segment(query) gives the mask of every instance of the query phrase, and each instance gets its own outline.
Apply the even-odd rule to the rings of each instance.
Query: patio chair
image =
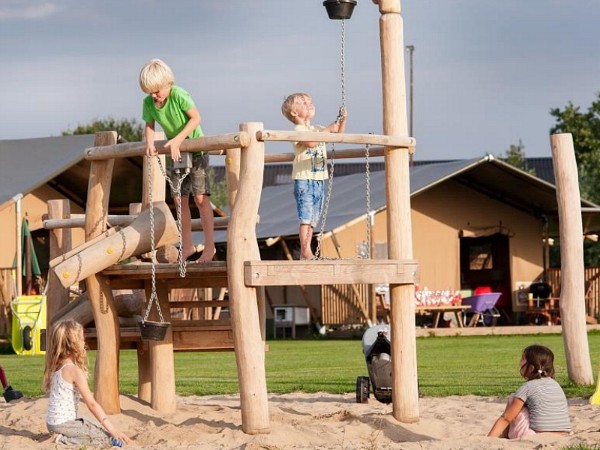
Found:
[[[467,326],[474,327],[480,322],[483,326],[493,325],[500,314],[498,310],[495,306],[503,293],[497,292],[492,292],[490,293],[483,293],[464,298],[462,300],[462,304],[470,306],[465,315],[465,324],[467,324],[467,318],[470,314],[470,319]]]

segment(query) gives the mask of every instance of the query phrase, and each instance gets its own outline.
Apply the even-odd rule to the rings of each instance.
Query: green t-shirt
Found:
[[[185,113],[195,106],[195,104],[189,93],[180,87],[173,85],[166,101],[162,108],[157,108],[151,96],[145,97],[143,103],[143,119],[146,123],[155,122],[159,124],[165,133],[168,139],[174,138],[185,126],[189,120],[189,116]],[[188,138],[195,138],[203,136],[202,128],[199,126],[189,134]],[[195,152],[194,155],[202,153],[200,152]]]

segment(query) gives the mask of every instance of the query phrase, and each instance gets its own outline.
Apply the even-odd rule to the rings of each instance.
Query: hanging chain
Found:
[[[151,280],[152,284],[151,289],[151,295],[147,305],[143,321],[147,321],[152,305],[155,301],[161,324],[165,322],[163,318],[159,300],[158,299],[156,287],[156,259],[155,236],[155,226],[153,200],[153,164],[150,156],[147,157],[148,169],[148,190],[150,214],[150,226],[151,252]],[[159,163],[160,165],[160,158],[157,156]]]
[[[179,202],[175,201],[177,218],[176,222],[179,240],[178,253],[179,269],[181,279],[186,277],[187,262],[183,260],[182,224],[181,213],[181,187],[186,177],[188,176],[189,172],[184,173],[184,175],[178,178],[178,181],[176,186],[166,172],[159,157],[157,155],[158,165],[164,177],[167,181],[172,191],[173,196],[179,198]]]
[[[366,255],[366,259],[370,259],[374,257],[371,255],[371,251],[372,245],[371,246],[372,235],[373,217],[371,209],[370,172],[370,163],[369,159],[370,155],[370,145],[366,143],[365,150],[365,174],[366,196],[366,207],[367,211],[366,218],[367,222],[366,226],[367,248]]]
[[[316,259],[320,259],[321,245],[325,230],[327,217],[333,186],[333,181],[335,165],[335,144],[332,143],[331,150],[329,174],[327,191],[324,204],[321,222],[321,229],[317,239],[317,246],[314,257]],[[346,95],[345,92],[345,18],[341,22],[340,64],[341,103],[336,121],[339,125],[343,117],[345,110]]]
[[[345,86],[345,19],[343,19],[341,25],[341,34],[340,57],[340,69],[341,91],[341,105],[338,120],[338,124],[341,119],[345,110],[346,103]]]
[[[320,255],[321,248],[321,244],[324,234],[329,206],[330,201],[333,187],[333,180],[335,164],[335,146],[336,145],[332,144],[332,149],[331,153],[328,184],[323,209],[320,232],[317,238],[317,247],[314,255],[314,259],[322,259]]]

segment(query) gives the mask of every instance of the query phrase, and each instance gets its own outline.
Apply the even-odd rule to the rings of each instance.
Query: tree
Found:
[[[600,178],[600,91],[586,112],[582,112],[580,107],[569,102],[564,109],[557,108],[551,109],[550,113],[556,120],[556,125],[551,128],[551,134],[562,133],[571,133],[573,137],[575,155],[577,162],[581,197],[600,204],[600,193],[597,188]],[[600,264],[600,247],[597,243],[586,240],[584,244],[584,257],[586,265],[596,266]],[[556,265],[556,256],[552,260]]]
[[[535,175],[535,169],[531,168],[531,170],[528,166],[525,154],[525,147],[520,138],[517,145],[513,144],[510,145],[509,149],[505,151],[505,156],[498,156],[499,159],[530,174]]]
[[[581,196],[596,203],[600,203],[600,193],[597,189],[598,181],[600,181],[600,92],[595,101],[593,101],[587,112],[581,112],[581,108],[570,103],[562,110],[558,108],[551,109],[550,114],[556,118],[556,125],[550,129],[551,134],[562,133],[569,133],[573,135],[575,154],[578,166]]]
[[[119,138],[121,138],[127,142],[138,142],[142,141],[143,135],[143,124],[139,123],[136,119],[126,119],[116,120],[113,118],[109,117],[105,119],[97,119],[88,124],[80,124],[73,130],[67,129],[62,132],[62,136],[71,135],[93,134],[100,131],[117,131]]]

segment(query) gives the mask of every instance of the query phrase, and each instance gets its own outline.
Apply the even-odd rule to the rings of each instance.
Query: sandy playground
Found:
[[[391,406],[383,404],[371,398],[367,404],[356,404],[354,394],[337,395],[324,393],[316,394],[295,393],[282,395],[270,394],[269,400],[272,433],[264,435],[247,435],[241,431],[241,416],[238,396],[177,397],[177,413],[164,417],[134,397],[121,396],[122,414],[114,416],[114,421],[135,440],[131,448],[156,449],[265,449],[269,450],[298,449],[483,449],[560,449],[568,445],[583,443],[594,445],[600,441],[600,406],[589,406],[587,399],[570,399],[569,403],[574,433],[566,438],[550,434],[540,435],[517,441],[485,437],[493,422],[504,409],[504,399],[468,396],[464,397],[420,398],[420,422],[412,424],[402,424],[393,419]],[[0,449],[57,449],[56,444],[39,444],[48,436],[45,426],[46,398],[25,399],[9,404],[0,399]],[[80,414],[88,415],[85,405],[81,404]]]

